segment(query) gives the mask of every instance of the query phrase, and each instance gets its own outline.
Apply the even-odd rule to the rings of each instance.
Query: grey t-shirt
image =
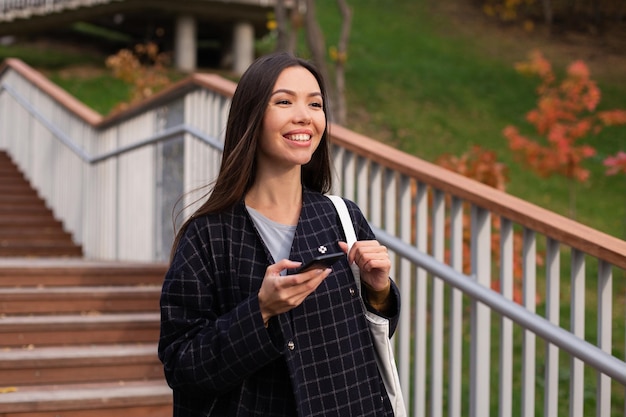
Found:
[[[275,222],[249,206],[246,207],[264,242],[268,248],[275,262],[277,262],[283,259],[288,259],[291,251],[293,240],[297,226],[287,225]]]

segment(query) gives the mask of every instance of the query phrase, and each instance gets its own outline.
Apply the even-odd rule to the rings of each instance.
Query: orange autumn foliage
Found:
[[[154,43],[150,42],[149,43],[136,45],[133,51],[126,49],[122,49],[116,54],[108,57],[106,61],[106,66],[111,69],[115,77],[131,85],[132,89],[129,103],[120,103],[113,111],[122,111],[130,106],[146,99],[170,84],[171,82],[167,74],[167,67],[169,63],[169,58],[166,54],[159,52],[158,46]]]
[[[605,159],[604,164],[607,168],[606,175],[615,175],[621,172],[622,173],[626,174],[626,152],[620,151],[614,156],[612,156]]]
[[[583,61],[575,61],[567,69],[565,78],[558,84],[550,62],[538,51],[531,53],[529,61],[516,64],[516,69],[523,74],[538,76],[541,80],[537,90],[538,98],[537,107],[526,114],[526,120],[534,127],[539,140],[522,135],[517,127],[510,125],[505,128],[503,132],[509,143],[510,149],[518,153],[519,159],[541,176],[547,177],[555,174],[562,175],[567,178],[583,182],[589,178],[589,171],[581,164],[587,159],[595,155],[596,151],[593,147],[580,141],[598,133],[606,126],[626,124],[626,111],[617,109],[605,111],[596,111],[601,99],[600,89],[592,79],[588,68]]]

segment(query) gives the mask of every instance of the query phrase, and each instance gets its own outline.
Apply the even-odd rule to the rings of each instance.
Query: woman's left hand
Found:
[[[348,259],[349,263],[355,262],[358,266],[361,272],[361,279],[367,287],[377,292],[384,291],[390,287],[390,274],[391,264],[387,249],[376,240],[365,240],[355,242],[349,253],[347,253],[348,247],[345,242],[339,242],[341,249],[348,254]]]

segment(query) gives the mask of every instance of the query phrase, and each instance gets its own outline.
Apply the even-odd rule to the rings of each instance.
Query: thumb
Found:
[[[271,274],[279,275],[283,270],[296,268],[302,264],[301,262],[293,261],[287,259],[283,259],[272,265],[268,266],[267,272]]]

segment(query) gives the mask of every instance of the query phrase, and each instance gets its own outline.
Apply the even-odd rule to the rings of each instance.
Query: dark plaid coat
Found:
[[[165,376],[174,393],[174,417],[226,416],[321,416],[325,417],[392,416],[392,411],[378,372],[367,326],[359,301],[354,280],[346,260],[334,265],[332,274],[298,308],[269,320],[269,328],[264,328],[257,295],[267,267],[274,262],[241,201],[231,210],[198,218],[191,223],[180,243],[164,282],[161,299],[161,330],[159,356],[164,365]],[[333,204],[324,195],[304,190],[302,210],[289,259],[305,261],[318,253],[318,247],[325,246],[331,251],[340,251],[337,242],[346,240]],[[357,206],[347,201],[358,239],[373,239],[374,235]],[[391,322],[391,332],[395,331],[400,307],[398,288],[391,284],[396,310]]]

